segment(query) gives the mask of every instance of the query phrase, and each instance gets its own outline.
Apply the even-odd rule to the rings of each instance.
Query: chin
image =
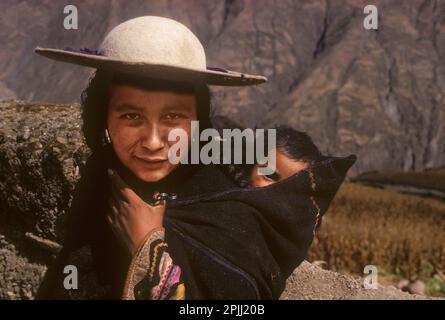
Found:
[[[131,161],[127,167],[133,174],[136,177],[140,180],[149,183],[154,183],[159,181],[165,178],[172,173],[177,166],[171,166],[165,164],[161,166],[153,168],[148,167],[137,162]]]
[[[137,177],[141,180],[145,182],[149,182],[151,183],[159,181],[167,176],[167,174],[165,174],[157,172],[141,172],[137,174]]]

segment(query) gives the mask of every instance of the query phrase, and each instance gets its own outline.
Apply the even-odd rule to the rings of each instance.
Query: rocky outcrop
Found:
[[[317,266],[306,261],[304,261],[293,273],[288,279],[286,284],[286,288],[280,299],[287,300],[299,299],[304,300],[413,300],[436,299],[419,295],[415,295],[403,292],[391,286],[383,286],[379,285],[377,289],[365,289],[363,285],[363,279],[340,274],[335,272],[324,270]]]
[[[160,15],[175,18],[190,27],[206,46],[209,65],[261,73],[270,78],[268,83],[258,87],[242,89],[214,89],[215,115],[235,120],[238,126],[270,126],[278,123],[290,125],[308,132],[323,151],[336,155],[357,154],[359,159],[350,174],[374,170],[417,170],[445,164],[445,66],[445,1],[399,0],[375,1],[379,11],[379,29],[375,31],[364,30],[363,25],[365,1],[347,0],[282,0],[273,2],[266,0],[187,1],[177,0],[144,1],[102,0],[91,2],[72,1],[79,9],[79,30],[63,30],[63,2],[44,0],[30,2],[2,1],[2,19],[0,23],[0,38],[4,46],[0,54],[0,79],[20,99],[71,103],[78,100],[91,70],[47,60],[34,54],[32,49],[38,45],[42,46],[96,48],[107,31],[122,21],[141,15]]]
[[[4,236],[0,234],[0,300],[15,300],[19,299],[28,300],[33,299],[36,293],[40,283],[47,269],[46,266],[40,263],[36,263],[20,254],[18,252],[14,244],[12,244],[5,240]]]
[[[75,183],[80,176],[80,169],[82,164],[88,156],[88,149],[85,145],[80,130],[80,109],[78,105],[46,105],[16,102],[5,102],[0,104],[0,232],[15,239],[23,236],[28,232],[52,240],[60,240],[62,234],[61,230],[64,214],[69,206]]]
[[[63,237],[62,229],[65,213],[69,206],[74,186],[79,177],[89,152],[85,146],[80,131],[80,111],[78,105],[48,105],[10,101],[0,103],[0,171],[0,299],[32,299],[46,270],[46,266],[50,264],[59,248],[57,244]],[[304,261],[288,280],[286,289],[281,299],[416,299],[425,297],[412,296],[392,288],[381,287],[377,290],[365,290],[358,279],[323,270]]]

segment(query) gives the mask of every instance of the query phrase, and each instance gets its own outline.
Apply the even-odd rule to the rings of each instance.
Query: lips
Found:
[[[136,159],[142,164],[147,167],[153,167],[151,168],[159,167],[163,165],[167,162],[168,159],[160,158],[144,158],[136,156],[134,158]]]

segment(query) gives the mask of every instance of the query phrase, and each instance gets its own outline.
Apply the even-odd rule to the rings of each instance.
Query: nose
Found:
[[[160,129],[157,125],[153,125],[149,127],[144,129],[144,133],[141,140],[141,146],[151,152],[155,152],[163,149],[165,145],[162,133]]]

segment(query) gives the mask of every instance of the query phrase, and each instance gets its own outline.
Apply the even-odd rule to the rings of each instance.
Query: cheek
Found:
[[[129,152],[137,142],[139,138],[139,130],[127,126],[123,126],[115,123],[110,123],[108,129],[113,146],[113,147],[120,158],[125,158],[129,156]]]
[[[190,145],[191,139],[192,138],[191,121],[187,120],[174,126],[175,127],[170,127],[165,135],[167,141],[170,131],[171,131],[175,129],[179,129],[183,130],[186,134],[187,139],[181,139],[181,144],[185,144]],[[178,137],[175,141],[168,141],[168,146],[172,146],[178,143],[179,139]]]
[[[256,167],[252,173],[250,180],[250,185],[253,187],[262,187],[264,182],[260,175],[256,172],[257,170],[257,168]]]
[[[191,141],[192,131],[191,122],[190,120],[185,122],[181,125],[181,128],[186,131],[188,138],[189,141]]]
[[[253,187],[258,188],[268,186],[273,184],[274,182],[269,179],[268,180],[265,176],[258,173],[258,168],[259,167],[255,166],[252,172],[250,180],[250,185]]]

